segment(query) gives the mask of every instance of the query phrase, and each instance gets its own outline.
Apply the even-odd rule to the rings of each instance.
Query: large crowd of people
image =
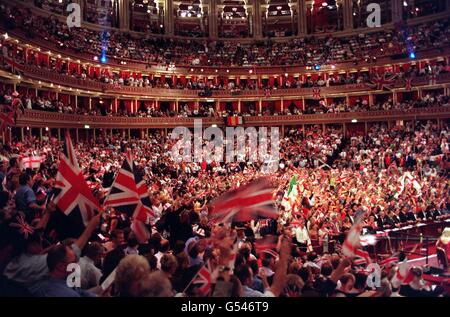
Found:
[[[89,115],[141,117],[210,117],[317,114],[442,107],[449,106],[449,96],[441,89],[426,90],[420,97],[405,93],[395,101],[392,94],[385,98],[321,98],[300,108],[294,101],[282,111],[272,103],[257,111],[256,103],[244,101],[239,112],[229,102],[221,112],[211,103],[201,103],[198,110],[180,101],[177,112],[165,103],[157,108],[140,101],[138,109],[128,109],[124,100],[119,100],[116,110],[108,101],[92,98],[88,106],[82,97],[76,107],[70,98],[61,98],[40,91],[35,94],[19,93],[5,83],[0,87],[0,112],[4,131],[0,145],[0,296],[66,297],[434,297],[450,295],[448,284],[427,273],[433,271],[447,272],[450,252],[450,185],[449,181],[450,155],[448,120],[399,120],[395,122],[367,122],[365,126],[336,124],[285,126],[278,140],[270,145],[278,148],[279,158],[259,154],[259,160],[250,159],[264,147],[252,148],[251,141],[225,160],[211,157],[210,141],[201,140],[200,152],[196,145],[178,151],[184,158],[201,155],[200,159],[178,161],[173,151],[180,141],[165,129],[148,129],[138,138],[98,129],[99,133],[76,130],[76,142],[70,142],[70,128],[64,141],[49,128],[38,135],[20,133],[14,127],[17,117],[30,110]],[[85,28],[69,28],[54,15],[43,17],[21,7],[0,2],[0,26],[9,32],[22,31],[27,37],[56,44],[62,54],[65,50],[149,64],[215,66],[326,65],[344,62],[376,61],[379,57],[408,54],[431,48],[442,49],[449,44],[449,18],[412,26],[397,25],[392,29],[342,37],[307,37],[286,42],[265,41],[244,44],[225,41],[180,40],[154,37],[141,37],[116,31],[99,32]],[[83,80],[119,86],[198,90],[210,93],[215,90],[233,91],[263,89],[269,96],[272,89],[315,88],[354,84],[374,84],[374,75],[363,71],[315,79],[286,77],[283,82],[190,79],[175,82],[171,79],[91,72],[84,67],[71,73],[69,62],[41,61],[37,55],[25,57],[4,35],[1,40],[0,68],[12,72],[21,64]],[[450,71],[445,61],[400,68],[394,75],[405,83],[417,77],[436,76]],[[428,252],[436,252],[438,260],[433,269],[428,265]],[[269,136],[258,133],[259,142],[273,141],[274,129]],[[423,231],[431,226],[435,232],[423,242]],[[418,256],[425,247],[427,256],[425,265]],[[225,145],[238,145],[242,138],[238,137]],[[380,273],[370,269],[373,263],[380,265]]]
[[[67,49],[77,52],[89,53],[95,56],[101,56],[103,50],[110,57],[161,64],[218,66],[285,65],[323,65],[346,61],[357,63],[362,60],[374,60],[378,57],[399,54],[409,54],[408,48],[412,47],[417,51],[429,48],[441,48],[448,45],[448,19],[409,27],[404,25],[399,26],[394,29],[337,38],[332,37],[320,38],[310,37],[283,42],[264,41],[250,44],[236,44],[231,41],[219,41],[211,42],[195,40],[178,40],[152,37],[136,38],[131,35],[115,31],[107,31],[99,32],[84,28],[70,28],[64,23],[60,22],[56,16],[43,17],[32,14],[31,10],[3,4],[0,8],[0,19],[7,29],[21,28],[31,38],[36,38],[57,44],[61,50]]]
[[[340,246],[357,215],[363,215],[364,229],[372,233],[425,221],[448,219],[449,201],[448,173],[449,161],[448,126],[440,128],[434,121],[424,122],[407,122],[389,130],[385,124],[373,124],[367,134],[344,135],[341,128],[312,126],[304,131],[296,128],[289,129],[280,141],[280,169],[270,174],[262,168],[263,163],[224,163],[212,161],[175,163],[169,153],[175,141],[156,132],[141,139],[127,139],[102,135],[76,144],[76,154],[84,176],[97,199],[103,202],[124,159],[126,148],[131,149],[137,166],[148,183],[153,215],[145,224],[152,234],[147,241],[138,241],[135,232],[130,229],[130,216],[113,208],[107,208],[92,219],[85,228],[73,228],[51,200],[63,142],[49,136],[2,144],[1,197],[1,253],[2,289],[6,295],[57,296],[205,296],[203,288],[191,281],[200,269],[212,264],[219,271],[207,296],[253,297],[258,296],[438,296],[446,293],[442,287],[434,288],[424,280],[424,267],[416,266],[410,268],[413,278],[403,285],[396,277],[401,264],[385,265],[379,287],[371,288],[364,266],[342,253]],[[274,198],[278,211],[277,219],[262,219],[222,225],[214,222],[209,216],[211,199],[262,176],[268,177],[274,186]],[[283,198],[292,176],[296,176],[299,192],[298,205],[288,210],[283,203]],[[81,267],[81,288],[71,288],[66,285],[66,265],[77,262]],[[18,157],[27,155],[46,156],[37,170],[21,170]],[[26,234],[12,225],[21,214],[32,230]],[[261,239],[274,238],[273,250],[257,252]],[[400,246],[390,251],[402,260],[408,255],[407,250]],[[413,183],[406,182],[402,175],[408,174],[414,179]],[[368,249],[374,262],[382,259]],[[104,289],[100,285],[111,285]]]
[[[394,102],[391,97],[382,102],[377,102],[372,105],[362,98],[357,99],[353,105],[349,105],[343,100],[338,100],[327,103],[325,100],[318,101],[317,104],[305,106],[304,110],[292,102],[283,111],[276,109],[274,103],[266,105],[259,112],[256,108],[256,102],[248,105],[239,111],[231,106],[218,111],[212,103],[200,104],[198,109],[190,107],[188,103],[180,103],[178,111],[172,109],[159,107],[158,109],[153,105],[146,105],[141,103],[136,112],[126,108],[125,103],[119,101],[117,111],[113,110],[112,105],[102,101],[91,104],[91,110],[87,104],[78,103],[77,107],[69,101],[64,102],[61,98],[52,97],[47,95],[43,95],[19,94],[17,91],[7,90],[0,90],[0,104],[3,107],[11,105],[15,98],[20,108],[25,109],[84,115],[115,116],[138,117],[219,117],[238,116],[281,115],[322,114],[330,113],[359,112],[386,110],[400,110],[407,111],[418,108],[448,107],[450,98],[438,92],[429,92],[423,97],[416,100],[405,100]]]

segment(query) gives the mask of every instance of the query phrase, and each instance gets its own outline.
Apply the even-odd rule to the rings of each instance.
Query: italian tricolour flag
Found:
[[[292,210],[297,200],[299,195],[298,186],[296,179],[296,178],[295,174],[291,179],[289,183],[289,185],[284,195],[283,200],[281,205],[285,208],[286,212]]]

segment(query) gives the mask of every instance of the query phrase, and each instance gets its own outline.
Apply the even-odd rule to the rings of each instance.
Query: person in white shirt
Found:
[[[87,290],[95,287],[99,285],[99,281],[102,275],[101,270],[95,265],[100,263],[104,250],[103,246],[99,242],[94,242],[87,245],[85,251],[85,256],[81,257],[78,263],[80,265],[81,281],[81,288]]]
[[[162,240],[160,243],[159,249],[155,256],[157,260],[157,268],[160,269],[161,269],[161,259],[165,253],[166,254],[169,253],[170,247],[169,241],[167,240]]]
[[[304,223],[304,219],[300,217],[299,221],[299,225],[292,230],[293,237],[295,237],[295,239],[302,251],[306,251],[307,247],[308,244],[310,240],[309,236],[308,231]]]

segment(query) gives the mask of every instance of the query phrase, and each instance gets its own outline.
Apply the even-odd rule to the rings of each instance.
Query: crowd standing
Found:
[[[208,296],[254,297],[260,296],[436,296],[445,293],[441,287],[433,288],[423,278],[423,267],[410,268],[414,278],[402,286],[395,277],[401,264],[385,265],[380,288],[372,289],[367,282],[368,274],[353,258],[344,256],[340,247],[356,216],[363,214],[363,227],[371,233],[424,221],[439,221],[448,218],[449,202],[448,170],[449,166],[448,126],[441,127],[431,121],[404,124],[389,129],[383,124],[372,125],[368,134],[345,135],[339,127],[329,127],[326,131],[314,126],[304,131],[292,127],[280,141],[280,165],[278,171],[267,174],[262,163],[205,161],[197,163],[175,163],[169,152],[175,141],[156,132],[140,140],[103,136],[76,143],[76,154],[84,175],[97,199],[103,202],[125,156],[125,150],[131,148],[136,166],[147,180],[154,217],[145,224],[152,233],[148,241],[138,242],[127,215],[109,207],[93,218],[86,227],[75,230],[50,200],[55,182],[62,142],[50,137],[39,140],[35,138],[3,144],[0,152],[4,159],[0,175],[3,188],[1,195],[1,259],[2,283],[7,294],[26,294],[34,296],[205,296],[198,284],[190,283],[197,272],[207,264],[216,268],[216,276]],[[217,224],[209,216],[211,199],[262,176],[269,177],[274,186],[274,198],[279,213],[276,219],[256,219],[245,223]],[[66,285],[66,265],[76,261],[82,268],[81,288],[71,288]],[[283,197],[292,176],[296,176],[300,194],[294,207],[289,210],[283,205]],[[17,155],[45,155],[45,159],[38,170],[21,170]],[[272,252],[257,252],[258,242],[271,237],[275,239]],[[11,226],[21,216],[32,229],[28,231]],[[392,251],[403,261],[407,253],[400,247]],[[114,270],[113,283],[104,290],[101,286],[108,278]],[[406,173],[418,182],[402,183],[402,176]],[[371,252],[374,261],[381,260]],[[311,241],[313,250],[307,247]]]

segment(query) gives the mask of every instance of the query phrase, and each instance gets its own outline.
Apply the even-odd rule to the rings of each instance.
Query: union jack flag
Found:
[[[90,219],[94,216],[95,210],[100,210],[101,207],[88,186],[78,163],[69,132],[66,130],[64,152],[61,156],[57,174],[55,187],[57,191],[55,194],[54,202],[65,215],[68,215],[78,208],[84,225],[87,225]]]
[[[15,125],[14,114],[13,112],[10,112],[6,113],[0,113],[0,131],[6,131],[7,127],[9,126],[13,126]]]
[[[25,239],[27,239],[29,235],[33,234],[34,230],[34,229],[31,225],[26,222],[24,213],[23,212],[19,212],[16,218],[16,223],[11,223],[10,226],[18,229],[21,234],[24,235]]]
[[[215,279],[215,275],[217,275],[217,270],[213,271],[210,265],[210,261],[208,260],[197,273],[192,280],[190,284],[195,285],[200,285],[198,289],[200,293],[204,296],[206,296],[210,293],[212,284]]]
[[[144,242],[148,236],[144,223],[148,222],[148,217],[154,214],[150,207],[150,202],[148,197],[147,188],[145,181],[139,174],[135,172],[134,164],[132,158],[131,151],[127,150],[126,157],[116,177],[109,193],[104,202],[105,206],[110,207],[114,207],[115,209],[125,213],[132,218],[133,225],[132,226],[133,231],[139,241]]]
[[[381,78],[378,74],[371,80],[371,84],[368,85],[373,89],[379,90],[383,90],[385,89],[390,90],[392,87],[395,81],[396,75],[391,76],[387,77],[384,74]]]
[[[237,189],[232,190],[214,199],[211,205],[212,209],[210,216],[211,219],[223,223],[231,221],[244,222],[260,218],[275,218],[279,215],[273,200],[273,191],[274,189],[267,178],[260,178],[246,185],[242,186]]]
[[[313,99],[314,99],[318,100],[322,98],[321,95],[321,89],[319,88],[314,88],[312,89]]]
[[[406,80],[405,78],[405,88],[407,91],[411,91],[412,87],[412,80],[411,78],[407,78]]]

